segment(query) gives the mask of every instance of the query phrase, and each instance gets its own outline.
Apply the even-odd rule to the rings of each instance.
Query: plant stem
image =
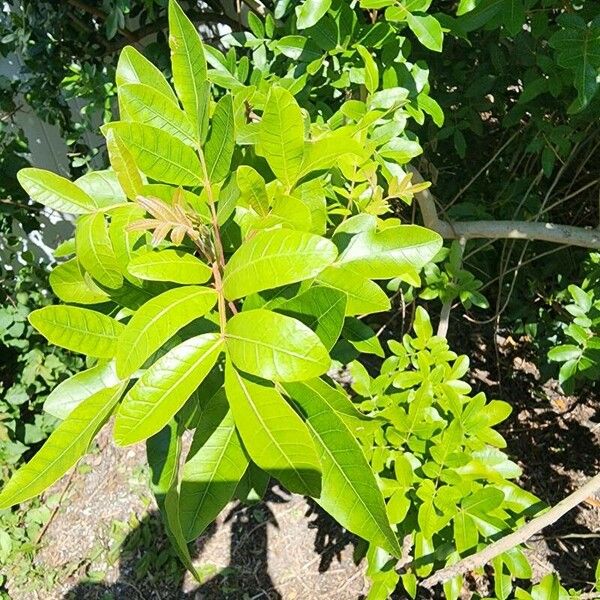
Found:
[[[212,270],[215,283],[215,288],[217,292],[218,296],[218,306],[219,318],[221,334],[223,335],[225,331],[226,319],[226,314],[225,299],[223,294],[221,273],[218,261],[214,261],[212,265]]]

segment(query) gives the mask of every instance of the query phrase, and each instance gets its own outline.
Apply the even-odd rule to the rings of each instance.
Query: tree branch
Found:
[[[547,512],[539,516],[507,536],[493,543],[480,552],[466,558],[453,565],[443,568],[421,582],[421,586],[429,589],[438,584],[443,583],[458,575],[471,571],[488,563],[497,556],[526,541],[539,531],[554,523],[579,504],[600,489],[600,472],[580,488],[565,498]]]
[[[415,194],[425,226],[435,231],[446,239],[511,239],[538,240],[589,248],[600,249],[600,231],[573,226],[538,222],[520,221],[445,221],[439,219],[434,198],[430,191],[427,189]],[[423,179],[416,169],[411,168],[414,182],[422,182]]]

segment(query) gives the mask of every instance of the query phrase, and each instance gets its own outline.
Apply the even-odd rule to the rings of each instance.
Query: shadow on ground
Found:
[[[513,411],[508,420],[501,425],[500,431],[507,441],[509,455],[524,470],[519,483],[549,505],[556,504],[600,471],[600,401],[597,388],[579,389],[576,397],[565,396],[556,382],[539,373],[535,365],[544,363],[527,345],[510,341],[508,332],[499,338],[498,353],[489,341],[493,336],[490,331],[475,328],[470,331],[471,339],[467,343],[481,351],[470,355],[473,372],[483,374],[471,382],[477,391],[484,391],[489,398],[498,398],[511,403]],[[600,554],[600,498],[591,497],[544,531],[529,544],[541,562],[547,563],[558,572],[565,587],[584,588],[595,580],[594,573]],[[461,342],[465,345],[465,340],[456,339],[456,348]]]
[[[294,552],[294,547],[272,548],[269,541],[269,527],[280,527],[275,514],[274,506],[290,502],[293,498],[271,487],[263,502],[248,507],[238,503],[230,508],[221,526],[230,525],[229,564],[224,568],[217,568],[211,564],[212,558],[206,550],[219,529],[213,524],[189,549],[205,581],[201,584],[191,584],[182,565],[178,561],[163,530],[158,512],[150,512],[120,545],[119,564],[119,579],[113,583],[86,581],[79,583],[64,595],[64,600],[234,600],[287,600],[301,595],[288,595],[273,582],[269,569],[269,557],[274,552]],[[335,565],[335,559],[340,561],[343,550],[356,544],[358,540],[344,530],[312,501],[303,500],[309,529],[316,529],[314,543],[314,562],[318,562],[318,573],[325,573]],[[329,598],[357,599],[361,597],[348,591],[349,595],[328,595]]]

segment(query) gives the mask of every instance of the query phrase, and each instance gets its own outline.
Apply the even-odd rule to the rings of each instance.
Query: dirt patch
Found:
[[[84,467],[71,478],[60,508],[44,534],[42,548],[35,560],[41,568],[55,571],[54,584],[43,590],[9,588],[13,600],[151,600],[191,599],[195,600],[328,598],[349,600],[360,597],[366,589],[362,566],[356,566],[351,559],[355,540],[318,508],[301,496],[289,495],[276,486],[269,491],[265,501],[250,508],[231,503],[217,521],[197,542],[192,550],[195,565],[206,578],[201,586],[181,567],[164,534],[155,503],[146,486],[145,453],[143,445],[126,448],[115,447],[111,440],[110,428],[106,428],[98,438],[99,450],[85,459]],[[66,484],[64,480],[49,492],[63,492]]]
[[[472,356],[472,384],[477,391],[483,391],[491,398],[499,398],[510,403],[514,409],[508,420],[501,425],[500,432],[508,442],[507,452],[524,471],[518,483],[550,505],[554,505],[600,471],[600,399],[593,389],[582,389],[577,397],[564,395],[555,379],[544,382],[535,364],[538,360],[526,339],[516,341],[506,334],[497,338],[497,349],[481,340],[493,339],[491,333],[472,328],[468,347],[478,349]],[[584,589],[595,581],[594,573],[600,554],[600,498],[591,497],[528,543],[530,560],[537,578],[550,571],[558,571],[564,586]]]
[[[99,450],[85,459],[83,471],[74,473],[60,508],[43,537],[43,547],[36,557],[37,564],[55,573],[50,586],[43,591],[10,588],[13,600],[152,600],[283,600],[328,598],[334,600],[357,600],[365,595],[364,565],[356,566],[352,559],[355,540],[312,503],[301,497],[289,495],[276,486],[271,488],[264,502],[249,508],[232,503],[193,547],[194,563],[205,578],[201,586],[182,568],[164,534],[157,510],[146,484],[145,454],[143,445],[122,449],[111,444],[109,427],[99,435]],[[478,349],[472,358],[471,383],[476,390],[512,403],[513,413],[500,429],[508,443],[508,452],[524,471],[519,483],[549,504],[555,504],[600,470],[600,402],[592,390],[584,390],[577,398],[563,395],[555,381],[543,382],[526,344],[507,337],[499,339],[498,351],[482,342],[483,336],[471,328],[472,338],[462,342],[466,347]],[[566,587],[589,589],[600,552],[600,499],[593,497],[526,544],[536,580],[551,571],[558,571]],[[479,576],[471,581],[471,589],[486,590],[487,580]],[[64,481],[55,486],[54,493],[64,490]]]

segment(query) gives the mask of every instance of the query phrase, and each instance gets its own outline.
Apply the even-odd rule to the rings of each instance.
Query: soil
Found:
[[[143,446],[116,448],[111,442],[108,428],[99,436],[99,450],[87,458],[85,472],[77,471],[68,483],[60,482],[53,491],[65,491],[63,501],[44,534],[43,547],[35,559],[39,566],[58,573],[50,590],[10,589],[13,600],[174,600],[178,599],[201,600],[278,600],[310,599],[359,600],[367,591],[363,565],[354,565],[353,554],[357,541],[305,498],[289,495],[277,487],[271,488],[264,502],[250,508],[231,503],[216,523],[198,541],[194,549],[194,563],[206,578],[202,586],[184,573],[163,534],[156,506],[147,489]],[[471,339],[455,339],[452,343],[478,349],[472,357],[471,383],[475,389],[512,403],[513,413],[500,430],[508,441],[508,452],[524,471],[519,484],[553,505],[600,470],[600,416],[598,398],[585,389],[577,398],[563,395],[554,381],[543,382],[528,352],[527,341],[497,336],[495,345],[485,345],[492,335],[469,328]],[[536,579],[551,571],[558,571],[565,585],[589,590],[600,553],[600,499],[593,497],[527,544]],[[470,585],[483,593],[486,583],[481,577]]]

